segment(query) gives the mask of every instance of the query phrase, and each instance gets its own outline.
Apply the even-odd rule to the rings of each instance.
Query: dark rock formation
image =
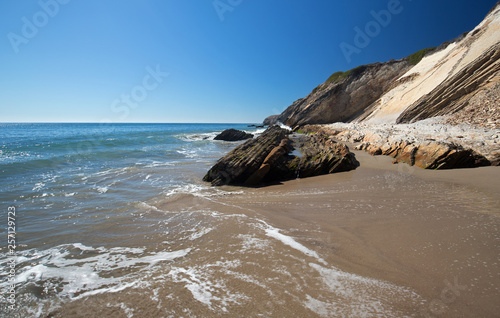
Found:
[[[203,180],[217,186],[230,184],[252,186],[288,180],[300,177],[307,177],[330,173],[352,170],[359,166],[354,156],[345,145],[337,143],[325,136],[317,135],[311,135],[289,136],[290,132],[277,126],[271,126],[262,135],[237,147],[221,159],[208,171]],[[290,155],[290,151],[298,147],[303,155],[300,156]]]
[[[258,170],[269,153],[288,135],[288,131],[277,126],[272,126],[266,130],[263,134],[256,138],[247,141],[234,149],[221,159],[208,171],[203,180],[218,186],[226,184],[244,184],[253,173]]]
[[[264,126],[265,125],[273,125],[278,123],[280,115],[272,115],[268,117],[263,121]]]
[[[227,129],[222,132],[215,137],[214,140],[231,141],[238,141],[253,138],[253,135],[245,132],[234,129]]]
[[[259,168],[246,180],[245,185],[256,185],[260,183],[264,179],[271,169],[271,168],[275,167],[278,161],[282,161],[287,159],[288,154],[291,149],[290,142],[288,138],[284,138],[277,147],[273,148],[269,154],[268,154]]]
[[[360,165],[355,158],[354,154],[350,152],[347,146],[338,142],[326,135],[322,134],[311,134],[309,135],[299,135],[294,142],[295,147],[299,148],[303,157],[294,157],[289,164],[290,170],[296,171],[296,176],[302,178],[352,170]]]

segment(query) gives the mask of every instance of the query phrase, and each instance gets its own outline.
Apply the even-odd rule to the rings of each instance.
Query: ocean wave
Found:
[[[188,149],[184,148],[180,150],[177,150],[178,153],[183,155],[188,158],[193,159],[191,158],[196,158],[198,155],[198,151],[195,149]]]
[[[102,194],[106,193],[109,189],[109,188],[105,186],[99,187],[100,186],[96,187],[97,192],[101,194]]]
[[[183,141],[192,142],[197,141],[210,140],[214,140],[214,139],[220,132],[221,131],[217,132],[197,133],[191,134],[187,134],[177,135],[176,137]]]

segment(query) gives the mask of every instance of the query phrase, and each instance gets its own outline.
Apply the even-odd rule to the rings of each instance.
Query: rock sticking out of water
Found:
[[[231,141],[238,141],[253,138],[253,135],[240,130],[232,129],[226,129],[215,137],[214,140]]]

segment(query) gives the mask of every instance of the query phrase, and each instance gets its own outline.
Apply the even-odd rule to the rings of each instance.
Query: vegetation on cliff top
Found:
[[[417,65],[423,58],[426,54],[436,49],[434,48],[436,47],[432,47],[430,48],[426,48],[412,54],[407,57],[407,59],[410,65]]]
[[[357,67],[350,70],[344,72],[340,71],[333,73],[324,83],[319,85],[313,89],[312,94],[316,93],[318,90],[322,90],[326,89],[329,84],[333,83],[337,83],[346,78],[350,76],[351,74],[356,75],[362,72],[366,68],[365,64]],[[430,52],[434,51],[437,47],[429,47],[431,48],[426,48],[418,51],[406,57],[407,60],[410,65],[416,65]]]
[[[325,83],[319,85],[315,88],[313,89],[312,93],[314,93],[321,89],[322,90],[324,90],[329,84],[333,83],[337,83],[344,79],[346,79],[351,74],[355,75],[361,72],[365,69],[364,65],[353,68],[353,69],[344,72],[343,71],[339,71],[332,74],[325,82]]]

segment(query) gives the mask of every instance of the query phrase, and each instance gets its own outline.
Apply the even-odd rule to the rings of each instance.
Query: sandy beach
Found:
[[[500,224],[500,170],[495,167],[441,171],[430,171],[402,164],[392,165],[392,157],[373,157],[364,152],[356,151],[356,156],[362,165],[355,171],[291,181],[279,185],[254,190],[244,195],[231,197],[224,200],[225,204],[238,207],[247,214],[251,211],[277,228],[286,229],[288,234],[316,252],[329,263],[344,271],[410,288],[423,298],[421,306],[407,308],[405,304],[399,304],[409,316],[438,317],[494,317],[499,311],[498,301],[500,294],[500,274],[499,270],[500,246],[498,228]]]

